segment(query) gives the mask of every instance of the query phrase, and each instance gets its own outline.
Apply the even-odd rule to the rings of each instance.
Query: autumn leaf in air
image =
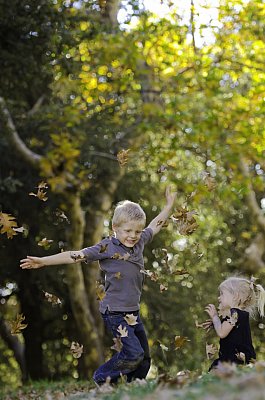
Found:
[[[206,342],[206,351],[207,359],[209,359],[209,360],[214,358],[216,353],[217,353],[218,349],[217,348],[214,344],[207,344]]]
[[[178,232],[182,235],[191,235],[198,227],[198,225],[193,215],[197,215],[197,213],[195,210],[189,211],[185,206],[176,210],[172,216],[171,217],[173,221],[177,226]]]
[[[203,179],[204,183],[208,190],[209,191],[213,191],[217,186],[217,184],[214,178],[210,176],[208,172],[205,172],[204,175]]]
[[[72,252],[71,250],[70,255],[70,256],[75,262],[78,261],[84,260],[85,258],[84,254],[77,254],[76,252]]]
[[[237,353],[236,354],[237,359],[241,361],[245,364],[246,360],[246,356],[245,353],[241,352]]]
[[[159,339],[158,341],[160,348],[161,346],[162,351],[167,351],[170,349],[168,347],[163,344]]]
[[[22,314],[17,314],[16,320],[11,323],[11,334],[14,335],[21,333],[21,330],[25,329],[28,325],[29,324],[23,324],[24,319],[25,321],[25,316]]]
[[[0,212],[0,223],[1,229],[0,233],[3,234],[7,233],[7,238],[12,240],[13,236],[17,235],[17,222],[15,221],[15,217],[14,217],[10,214]]]
[[[46,201],[48,200],[48,197],[46,196],[47,192],[45,192],[42,190],[48,188],[48,187],[47,183],[46,183],[42,181],[42,182],[38,185],[37,190],[38,188],[37,193],[30,192],[29,195],[37,197],[39,200]]]
[[[190,341],[187,337],[181,336],[175,336],[174,340],[175,342],[175,350],[177,350],[182,347],[183,347],[184,344]]]
[[[98,300],[102,301],[106,295],[104,285],[100,284],[99,283],[98,281],[96,284],[96,296],[97,300]]]
[[[126,314],[124,318],[128,324],[128,325],[132,325],[133,326],[139,323],[137,321],[137,316],[136,316],[133,314]]]
[[[62,304],[62,301],[56,296],[47,292],[43,291],[45,297],[47,301],[53,304],[54,305],[58,305]]]
[[[53,244],[53,240],[50,240],[46,238],[43,238],[42,240],[38,242],[38,246],[44,247],[45,250],[49,249],[51,245],[52,242]]]
[[[64,211],[60,210],[61,209],[56,209],[55,214],[55,215],[58,219],[58,222],[68,222],[66,223],[70,224],[70,222],[68,218],[65,214]]]
[[[122,349],[123,345],[120,337],[116,337],[118,338],[113,338],[114,344],[115,345],[111,346],[111,349],[116,350],[114,351],[120,352]]]
[[[160,284],[160,291],[161,293],[167,290],[168,290],[168,286],[166,285]]]
[[[158,274],[155,272],[153,272],[149,270],[141,269],[140,272],[148,276],[148,278],[149,276],[151,280],[155,282],[158,280]]]
[[[156,225],[158,226],[162,225],[162,228],[165,228],[169,225],[169,221],[167,220],[161,220],[157,221]]]
[[[70,352],[71,352],[73,357],[76,358],[80,358],[83,352],[83,345],[81,345],[77,342],[74,342],[74,340],[71,344],[70,348]]]
[[[120,337],[128,337],[128,331],[125,325],[123,328],[121,324],[120,324],[117,329],[117,331],[120,335]]]
[[[103,253],[106,252],[108,245],[108,243],[104,245],[100,244],[100,248],[99,253]]]
[[[180,270],[176,270],[171,273],[174,275],[189,275],[189,272],[185,269],[178,269]]]
[[[131,149],[124,150],[126,149],[123,149],[117,153],[117,159],[119,163],[120,167],[123,167],[127,164],[129,156],[128,155],[128,154],[130,150]]]

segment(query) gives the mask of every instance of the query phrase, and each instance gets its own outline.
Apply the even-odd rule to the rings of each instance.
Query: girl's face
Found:
[[[235,307],[235,300],[234,296],[228,289],[224,288],[220,288],[220,294],[218,298],[219,304],[220,309],[223,309]]]

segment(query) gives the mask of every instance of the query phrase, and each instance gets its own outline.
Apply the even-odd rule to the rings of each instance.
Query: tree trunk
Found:
[[[78,329],[79,336],[84,348],[84,352],[82,358],[82,363],[83,367],[81,371],[82,377],[89,377],[93,371],[103,360],[103,356],[102,347],[99,334],[98,329],[86,290],[83,272],[80,263],[66,266],[66,275],[72,309]],[[67,238],[70,249],[77,250],[83,248],[84,226],[85,222],[83,210],[81,208],[80,199],[80,195],[76,193],[68,193],[66,200],[68,207],[68,212],[71,223]]]

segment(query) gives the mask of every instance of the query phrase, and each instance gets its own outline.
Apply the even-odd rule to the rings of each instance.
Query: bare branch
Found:
[[[7,107],[4,99],[0,96],[0,109],[4,117],[8,133],[8,138],[15,151],[21,155],[27,163],[31,164],[34,168],[39,168],[40,161],[42,158],[42,156],[30,150],[21,139],[16,129],[15,125]]]
[[[34,115],[39,109],[42,104],[45,97],[43,94],[37,101],[34,105],[30,111],[29,109],[28,116]]]

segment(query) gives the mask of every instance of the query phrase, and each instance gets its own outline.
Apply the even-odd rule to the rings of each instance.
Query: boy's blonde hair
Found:
[[[248,279],[243,277],[229,277],[220,284],[219,289],[225,289],[229,291],[234,296],[237,303],[237,306],[249,312],[252,317],[255,315],[256,309],[262,318],[264,316],[265,294],[264,288],[260,285],[255,283],[255,278]]]
[[[112,222],[113,225],[118,226],[123,223],[126,223],[132,221],[136,221],[140,224],[144,226],[146,222],[146,215],[145,213],[139,204],[132,202],[128,200],[125,200],[118,203],[114,211]]]

